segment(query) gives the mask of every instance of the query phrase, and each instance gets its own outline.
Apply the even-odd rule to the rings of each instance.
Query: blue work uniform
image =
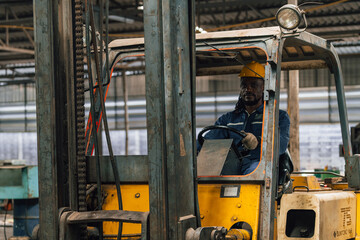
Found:
[[[221,125],[230,127],[236,129],[240,131],[243,130],[248,133],[252,133],[257,138],[259,143],[257,147],[253,150],[249,151],[249,154],[242,159],[242,163],[239,175],[245,175],[250,173],[255,170],[259,163],[260,159],[261,142],[263,117],[263,104],[252,113],[250,115],[244,108],[239,110],[235,110],[222,115],[215,123],[215,125]],[[279,110],[280,143],[280,147],[279,151],[280,155],[286,152],[289,140],[289,134],[290,120],[288,114],[284,110]],[[216,129],[208,132],[204,137],[204,139],[234,139],[234,143],[237,147],[240,152],[245,150],[243,147],[241,142],[242,138],[241,136],[235,133],[226,130]],[[223,175],[234,175],[233,171],[230,173],[222,172]],[[198,143],[198,151],[200,151],[200,147]]]

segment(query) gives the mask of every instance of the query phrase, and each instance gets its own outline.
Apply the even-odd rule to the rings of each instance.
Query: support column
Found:
[[[288,72],[288,90],[287,107],[288,105],[287,111],[289,115],[290,119],[290,130],[289,151],[293,161],[294,167],[294,171],[299,171],[300,167],[299,134],[299,70],[293,70]]]
[[[294,167],[294,171],[300,171],[300,162],[299,139],[299,70],[293,70],[289,71],[288,78],[288,96],[287,100],[288,112],[290,119],[290,130],[289,151],[292,158]],[[288,4],[298,5],[298,0],[288,0]]]
[[[55,0],[57,1],[39,0],[34,0],[35,49],[36,75],[36,103],[38,160],[39,178],[39,203],[40,231],[39,235],[40,239],[58,239],[58,222],[59,208],[69,206],[69,179],[68,172],[69,168],[68,135],[68,108],[69,106],[67,96],[68,85],[73,77],[72,59],[72,27],[71,23],[72,15],[71,1]]]
[[[35,47],[36,77],[36,107],[38,146],[39,187],[39,195],[40,239],[57,239],[58,233],[58,223],[57,219],[58,209],[57,172],[58,174],[56,152],[56,140],[55,121],[54,117],[55,113],[55,87],[54,50],[56,46],[54,46],[54,33],[53,24],[54,18],[52,9],[53,7],[53,2],[44,0],[35,0],[34,13],[35,39],[36,43]]]
[[[126,75],[126,69],[122,70],[122,86],[124,102],[124,113],[125,139],[125,155],[127,155],[129,154],[128,149],[129,151],[129,122],[128,103],[128,95]]]
[[[192,85],[195,80],[193,68],[194,50],[194,24],[193,1],[175,0],[145,0],[144,5],[145,51],[146,73],[146,87],[148,142],[150,207],[150,237],[155,240],[168,239],[184,239],[185,230],[191,227],[196,228],[194,162],[194,140],[193,129],[195,125],[193,117],[194,101],[193,96],[194,90]]]

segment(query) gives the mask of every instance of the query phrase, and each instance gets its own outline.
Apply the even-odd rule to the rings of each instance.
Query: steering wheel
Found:
[[[198,137],[198,141],[200,145],[201,146],[202,146],[204,141],[204,137],[202,135],[206,132],[210,130],[217,129],[225,130],[233,132],[237,134],[243,138],[247,137],[246,136],[246,134],[238,130],[227,126],[221,125],[213,125],[205,127],[199,132]]]

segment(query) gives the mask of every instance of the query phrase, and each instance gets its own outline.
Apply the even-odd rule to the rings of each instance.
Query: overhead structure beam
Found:
[[[2,45],[1,47],[0,45],[0,50],[8,51],[12,52],[23,53],[33,55],[35,54],[35,51],[33,50],[18,48],[8,46],[4,45]]]
[[[343,13],[346,14],[353,14],[351,13],[357,14],[358,10],[352,8],[350,4],[357,2],[356,0],[350,1],[336,1],[326,4],[318,6],[314,5],[317,7],[307,6],[303,8],[307,11],[307,16],[311,16],[311,14],[315,14],[317,16],[323,16],[325,17],[330,15],[327,11],[316,11],[316,10],[332,6],[332,5],[341,4],[345,7]],[[196,4],[197,9],[200,9],[202,16],[209,14],[222,14],[222,8],[223,4],[221,0],[216,1],[197,1]],[[226,1],[227,5],[232,7],[227,10],[227,13],[233,13],[238,12],[239,8],[246,6],[254,6],[251,4],[245,4],[244,1]],[[272,12],[275,14],[276,12],[282,5],[279,0],[278,3],[274,3],[269,6],[255,8],[259,12]],[[346,7],[347,4],[350,7]],[[264,18],[264,16],[261,17]]]
[[[250,4],[245,5],[250,8],[256,15],[262,18],[264,17],[264,14],[261,13],[260,10],[257,9]]]
[[[135,16],[136,15],[141,11],[139,10],[137,10],[134,6],[133,8],[127,9],[122,8],[120,9],[112,8],[109,13],[109,15],[115,15],[119,16],[136,21],[137,22],[143,22],[143,19],[139,17]]]
[[[213,24],[218,27],[219,26],[220,26],[219,22],[215,15],[216,14],[212,14],[210,15],[213,20]]]
[[[222,11],[222,9],[224,6],[222,1],[196,1],[196,7],[197,9],[201,9],[202,12],[207,9],[211,9],[214,8],[218,10],[218,11]],[[226,5],[229,6],[242,6],[244,5],[242,1],[226,1]]]
[[[27,54],[34,55],[35,51],[30,49],[27,49],[12,47],[10,45],[9,27],[5,27],[6,31],[5,32],[5,43],[4,41],[0,39],[0,45],[1,43],[0,50],[6,51],[19,53],[23,53]],[[5,10],[6,19],[5,24],[9,24],[10,21],[8,20],[9,16],[9,12],[11,12],[17,22],[19,20],[17,16],[13,10],[9,7],[6,7]],[[22,29],[33,47],[35,46],[34,42],[31,36],[25,28]],[[33,17],[29,20],[32,22],[33,21]],[[0,22],[0,26],[3,23],[5,22]],[[29,22],[28,20],[27,23]]]
[[[1,1],[0,6],[0,7],[11,6],[17,6],[32,5],[33,3],[33,1],[31,0],[6,0],[8,1],[4,0],[6,1]]]
[[[247,4],[247,7],[251,9],[255,14],[261,18],[263,18],[265,15],[259,11],[262,11],[260,10],[259,10],[254,7],[250,4]],[[270,24],[267,22],[262,23],[266,26]]]
[[[35,80],[33,79],[24,79],[20,80],[0,80],[0,85],[4,84],[5,85],[17,85],[22,84],[35,83]]]
[[[33,25],[33,17],[27,17],[25,18],[17,18],[5,20],[0,21],[0,25],[21,25],[19,24]]]
[[[12,55],[12,57],[8,59],[4,59],[0,58],[0,64],[1,66],[5,66],[9,64],[23,64],[34,63],[34,59],[29,57],[29,55],[24,56],[14,57]]]
[[[0,74],[0,78],[2,79],[11,78],[27,78],[25,77],[30,78],[35,77],[35,73],[18,73],[15,71],[14,70],[12,74]]]
[[[5,29],[5,44],[8,45],[9,45],[9,29],[7,26]],[[5,16],[7,22],[9,18],[9,8],[7,7],[5,7]]]
[[[27,30],[23,28],[24,29],[22,29],[25,34],[31,43],[33,47],[34,46],[35,46],[33,39]],[[10,8],[10,12],[11,11],[13,15],[16,20],[20,20],[19,19],[14,11]],[[33,22],[33,19],[32,20]]]

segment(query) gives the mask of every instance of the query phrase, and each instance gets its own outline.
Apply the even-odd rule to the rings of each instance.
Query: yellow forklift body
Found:
[[[202,226],[212,226],[221,225],[228,229],[230,229],[236,222],[246,222],[251,226],[253,233],[253,239],[257,239],[260,203],[260,185],[252,184],[203,184],[199,184],[198,189],[199,205],[201,222]]]
[[[134,211],[142,211],[144,212],[149,211],[149,189],[148,185],[142,184],[141,185],[137,184],[121,184],[121,190],[123,206],[123,210]],[[105,210],[118,210],[118,203],[116,189],[116,185],[103,185],[102,188],[105,197],[102,209]],[[141,224],[131,223],[123,223],[123,235],[141,234]],[[118,231],[118,222],[104,222],[103,227],[104,236],[109,235],[116,235]]]
[[[319,183],[316,177],[314,176],[296,176],[292,175],[291,178],[293,181],[293,187],[300,189],[301,187],[306,187],[310,190],[320,190],[321,188]],[[305,188],[303,189],[306,190]]]
[[[356,198],[356,238],[354,239],[359,240],[360,240],[360,192],[356,191],[358,192],[355,192]]]
[[[246,222],[251,226],[253,233],[253,239],[257,239],[260,203],[260,186],[255,184],[198,184],[198,190],[200,213],[201,222],[202,226],[210,226],[221,225],[229,229],[237,222]],[[148,185],[127,184],[122,184],[121,189],[123,205],[124,210],[135,211],[149,211],[149,190]],[[115,185],[104,185],[103,190],[105,198],[103,205],[103,210],[113,210],[118,209],[118,204]],[[128,236],[141,233],[141,225],[137,224],[123,223],[123,234]],[[108,236],[117,234],[118,228],[118,223],[112,222],[104,222],[103,227],[104,236]]]
[[[344,190],[349,188],[348,185],[348,183],[346,182],[342,183],[335,183],[330,185],[331,189],[336,190]]]

